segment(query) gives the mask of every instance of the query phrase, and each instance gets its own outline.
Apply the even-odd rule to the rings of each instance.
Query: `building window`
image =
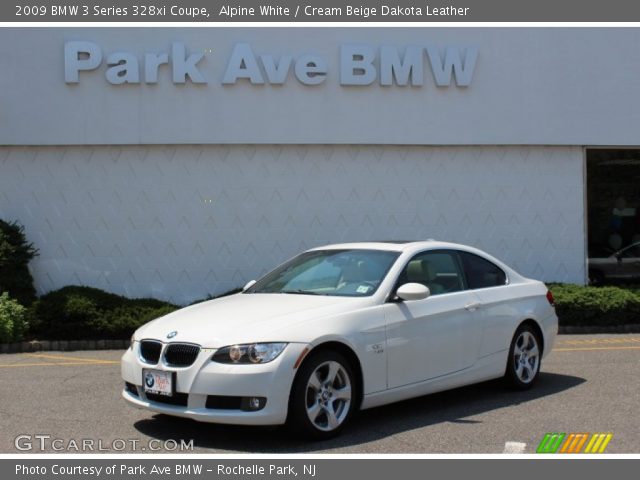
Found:
[[[628,261],[628,252],[637,252],[638,248],[628,249],[632,245],[640,243],[640,149],[595,149],[587,149],[587,204],[589,273],[590,283],[609,283],[621,281],[637,281],[640,277],[640,259]]]

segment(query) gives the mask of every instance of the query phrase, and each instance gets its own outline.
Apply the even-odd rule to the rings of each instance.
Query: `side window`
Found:
[[[506,284],[506,276],[503,270],[489,261],[474,254],[466,252],[458,252],[461,258],[467,281],[470,289],[477,289],[498,286]]]
[[[399,283],[401,285],[405,283],[419,283],[427,286],[430,290],[432,295],[435,295],[463,290],[463,282],[461,273],[454,253],[445,251],[431,251],[418,254],[410,260],[400,276]]]

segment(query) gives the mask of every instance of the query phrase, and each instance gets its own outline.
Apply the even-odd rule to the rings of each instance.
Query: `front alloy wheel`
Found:
[[[530,325],[522,325],[516,332],[513,338],[509,354],[509,358],[505,377],[512,386],[519,389],[526,389],[531,387],[537,379],[540,367],[540,344],[537,333]]]
[[[338,353],[326,351],[307,359],[303,364],[294,385],[290,403],[288,425],[308,437],[319,439],[329,438],[340,431],[348,419],[353,409],[355,402],[353,374],[349,363]]]
[[[310,376],[306,388],[306,410],[309,420],[319,429],[323,431],[331,431],[339,427],[345,420],[349,411],[352,399],[351,381],[344,367],[336,361],[328,361],[319,365]]]

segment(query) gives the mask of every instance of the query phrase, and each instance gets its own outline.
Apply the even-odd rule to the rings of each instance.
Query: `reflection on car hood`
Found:
[[[304,339],[304,323],[313,320],[354,309],[363,308],[371,303],[371,297],[363,298],[293,294],[268,294],[247,293],[233,295],[197,304],[177,311],[144,325],[135,333],[136,340],[151,338],[167,342],[167,335],[175,330],[177,334],[169,341],[196,343],[209,348],[218,348],[225,345],[263,341],[309,341]]]

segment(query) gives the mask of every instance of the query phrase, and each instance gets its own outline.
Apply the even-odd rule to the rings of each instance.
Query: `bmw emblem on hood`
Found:
[[[174,338],[177,334],[179,332],[175,331],[170,331],[166,336],[167,340],[168,339]]]

